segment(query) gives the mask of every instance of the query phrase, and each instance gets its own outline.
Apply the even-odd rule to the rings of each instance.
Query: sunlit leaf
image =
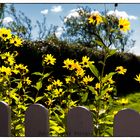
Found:
[[[100,75],[99,74],[98,68],[97,70],[96,66],[91,63],[89,63],[89,67],[91,71],[94,75],[95,76],[99,79]]]
[[[82,97],[82,101],[83,103],[87,101],[88,96],[88,92],[87,92],[83,94]]]
[[[40,96],[36,98],[35,102],[37,102],[41,100],[41,98],[42,100],[44,96]]]
[[[32,75],[36,75],[43,76],[43,74],[39,72],[35,72],[33,73],[32,74]]]

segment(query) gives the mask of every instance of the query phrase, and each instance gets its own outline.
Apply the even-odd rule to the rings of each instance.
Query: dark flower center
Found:
[[[71,66],[72,65],[68,64],[68,68],[71,68]]]
[[[120,25],[120,28],[123,28],[123,25]]]
[[[93,20],[96,20],[96,16],[93,16]]]
[[[84,65],[87,65],[89,63],[85,62],[84,61]]]
[[[9,35],[5,34],[2,34],[3,37],[7,37]]]

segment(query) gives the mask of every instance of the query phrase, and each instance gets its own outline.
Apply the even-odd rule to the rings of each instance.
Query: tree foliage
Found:
[[[2,23],[2,21],[3,17],[4,19],[4,14],[5,4],[4,3],[0,3],[0,20],[1,18],[0,23],[0,27]]]
[[[105,26],[99,25],[98,27],[92,26],[94,25],[89,24],[88,19],[92,13],[93,11],[88,7],[80,7],[74,12],[77,12],[78,16],[65,17],[64,20],[64,24],[65,32],[63,36],[72,42],[76,42],[81,44],[90,48],[92,48],[97,50],[99,47],[98,48],[98,43],[95,41],[97,37],[95,34],[100,34],[102,41],[106,43],[108,47],[113,48],[115,48],[122,52],[128,50],[134,46],[135,42],[135,40],[131,39],[131,34],[132,36],[133,31],[129,31],[128,33],[119,32],[115,32],[111,31],[110,33],[110,29],[116,27],[114,26],[118,26],[118,18],[112,15],[108,15],[106,14],[107,12],[106,10],[102,12],[101,12],[104,17],[102,21],[107,23],[105,24],[110,26]]]

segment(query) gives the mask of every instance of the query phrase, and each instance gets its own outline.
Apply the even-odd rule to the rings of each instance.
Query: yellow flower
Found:
[[[109,87],[108,90],[108,92],[112,92],[113,91],[113,87]]]
[[[72,66],[71,66],[73,70],[76,69],[76,70],[80,70],[81,68],[81,66],[77,60],[76,62],[72,63]]]
[[[15,68],[14,66],[15,69],[12,71],[16,74],[17,74],[21,72],[21,74],[25,74],[29,72],[29,69],[28,71],[27,66],[25,66],[22,64],[15,64]]]
[[[59,86],[60,88],[63,84],[59,79],[57,80],[55,80],[51,83],[55,86]]]
[[[118,74],[120,74],[124,75],[126,73],[127,69],[124,69],[123,66],[120,66],[116,67],[115,71],[116,70]]]
[[[115,82],[112,78],[111,76],[107,81],[111,84],[114,84]]]
[[[51,91],[53,87],[53,85],[48,85],[47,88],[48,91]]]
[[[76,72],[76,76],[78,76],[83,77],[85,74],[85,69],[84,71],[81,67],[80,69],[77,69]]]
[[[89,23],[96,24],[97,25],[103,22],[102,18],[99,13],[93,13],[89,18],[88,17]]]
[[[54,89],[53,91],[56,96],[56,97],[63,94],[64,93],[62,88],[58,88],[60,89]]]
[[[1,38],[5,41],[8,39],[10,39],[12,35],[11,32],[11,30],[10,29],[2,28],[0,30],[0,38]]]
[[[10,67],[1,66],[3,67],[0,68],[0,72],[5,72],[6,75],[12,75]]]
[[[25,78],[24,79],[24,83],[28,85],[30,85],[32,81],[29,79],[29,77]]]
[[[94,63],[94,61],[89,61],[90,58],[86,56],[83,56],[82,59],[82,63],[81,61],[82,66],[87,68],[88,66],[89,68],[89,63]]]
[[[86,76],[83,78],[83,79],[82,83],[87,85],[88,83],[93,81],[94,78],[89,76],[90,75]]]
[[[12,72],[16,74],[20,73],[20,71],[16,69],[13,69]]]
[[[69,59],[64,60],[63,64],[64,62],[64,66],[62,67],[69,69],[69,70],[73,70],[72,65],[74,64],[74,60],[67,58]]]
[[[118,25],[120,29],[120,30],[125,32],[129,30],[130,30],[130,21],[129,23],[128,19],[126,19],[120,18],[119,21],[119,25]]]
[[[74,60],[72,60],[68,58],[69,59],[64,60],[63,64],[64,62],[64,66],[63,67],[68,69],[71,70],[72,68],[71,67],[74,62]]]
[[[56,57],[55,59],[51,54],[46,54],[48,55],[45,55],[44,61],[47,65],[52,64],[50,65],[54,65],[56,61]]]
[[[103,98],[104,100],[108,101],[110,97],[111,96],[107,93],[106,93]]]
[[[48,107],[49,105],[53,105],[52,104],[54,100],[53,100],[49,98],[48,99],[47,103]]]
[[[7,53],[4,53],[0,55],[3,60],[4,58],[5,62],[4,60],[5,64],[8,64],[13,65],[15,62],[14,54],[12,53],[11,55],[10,52],[5,52]],[[5,59],[6,59],[7,60],[5,60]]]
[[[117,102],[123,105],[129,104],[128,103],[128,99],[123,98],[117,101]]]
[[[6,52],[0,55],[2,59],[5,59],[10,56],[10,52]]]
[[[75,78],[70,76],[68,76],[65,78],[66,84],[75,83]]]
[[[100,89],[100,83],[96,83],[95,88],[96,89]]]
[[[8,57],[7,61],[8,61],[10,65],[13,65],[15,63],[15,59],[12,55]]]
[[[18,47],[22,45],[22,41],[18,36],[14,36],[14,37],[10,39],[10,43],[16,45],[14,46]]]
[[[137,77],[135,78],[134,79],[140,83],[140,74],[135,76]]]
[[[71,77],[67,77],[65,78],[66,84],[69,84],[71,81]]]

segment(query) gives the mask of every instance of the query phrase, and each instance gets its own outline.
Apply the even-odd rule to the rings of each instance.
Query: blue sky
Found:
[[[79,5],[80,6],[87,6],[91,8],[92,10],[96,10],[101,12],[104,11],[104,4],[94,4],[96,3],[90,4],[68,4],[63,4],[55,3],[51,4],[47,3],[33,3],[29,4],[25,3],[18,3],[20,4],[15,4],[15,7],[18,12],[19,10],[23,11],[32,21],[33,26],[36,22],[36,20],[42,21],[41,20],[43,19],[43,15],[46,16],[47,20],[47,26],[49,27],[51,24],[56,25],[60,27],[63,26],[63,23],[60,17],[65,17],[69,15],[73,9],[77,9]],[[138,55],[140,55],[140,4],[136,3],[137,4],[132,4],[119,4],[117,10],[120,12],[124,11],[123,12],[124,15],[127,14],[128,16],[133,18],[130,18],[131,25],[131,29],[135,30],[134,31],[132,38],[136,40],[136,42],[135,47],[130,51]],[[114,10],[114,4],[106,4],[106,8],[109,10]],[[33,29],[33,33],[35,37],[37,34],[37,33],[36,29]],[[8,16],[7,14],[6,16]],[[124,13],[125,11],[125,14]]]

